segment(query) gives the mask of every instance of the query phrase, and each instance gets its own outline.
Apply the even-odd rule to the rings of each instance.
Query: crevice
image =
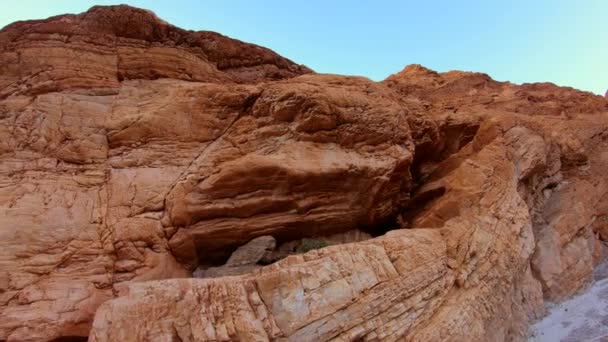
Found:
[[[246,98],[240,111],[235,117],[219,135],[213,140],[208,142],[202,149],[192,160],[184,169],[169,188],[169,189],[166,193],[163,204],[163,208],[168,208],[166,201],[168,197],[179,183],[185,180],[185,179],[192,167],[205,153],[212,145],[223,138],[223,137],[234,125],[242,116],[250,114],[253,106],[257,100],[262,95],[262,91],[251,95]],[[171,236],[170,236],[165,237],[170,240]]]
[[[392,229],[410,228],[412,221],[423,212],[433,202],[444,195],[448,190],[441,180],[442,176],[437,171],[447,172],[450,168],[445,163],[453,165],[463,159],[456,157],[450,163],[449,159],[454,157],[473,141],[480,127],[480,122],[474,122],[454,123],[449,120],[438,128],[437,136],[438,142],[432,145],[426,144],[416,144],[414,159],[410,169],[412,180],[412,187],[410,193],[410,199],[397,216],[395,224],[397,227]],[[443,164],[448,167],[439,167]]]
[[[414,153],[414,157],[411,168],[411,173],[413,181],[413,193],[417,188],[421,187],[436,169],[438,164],[461,150],[475,138],[480,126],[479,122],[452,123],[448,121],[436,130],[436,139],[439,141],[421,143],[417,141]]]
[[[361,231],[362,231],[368,234],[373,238],[378,237],[384,235],[389,231],[403,228],[401,216],[399,213],[395,213],[395,214],[388,217],[374,225],[366,226],[361,227]]]
[[[204,256],[204,260],[200,260],[193,273],[193,277],[200,278],[210,278],[246,274],[264,266],[270,265],[289,256],[303,254],[313,250],[335,245],[365,241],[374,237],[368,233],[358,229],[331,235],[317,235],[294,240],[280,241],[269,235],[259,236],[240,246],[224,249],[227,253],[217,253],[213,256],[202,254],[199,250],[199,256]]]

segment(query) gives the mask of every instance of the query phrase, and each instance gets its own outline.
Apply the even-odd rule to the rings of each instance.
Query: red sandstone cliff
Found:
[[[599,96],[549,84],[516,85],[497,82],[483,74],[458,72],[439,73],[413,65],[379,83],[364,78],[316,74],[264,48],[208,32],[190,32],[171,26],[147,11],[124,6],[95,7],[85,13],[12,24],[0,31],[0,336],[1,341],[34,341],[79,336],[95,341],[345,340],[478,341],[524,340],[529,323],[543,315],[545,301],[562,300],[590,283],[594,265],[603,258],[608,231],[607,170],[608,160],[608,102]],[[247,245],[227,261],[228,272],[219,266],[237,247],[257,237],[273,235],[273,243]],[[236,276],[207,279],[191,278],[196,268]],[[331,246],[297,249],[299,239],[312,237]],[[251,265],[264,259],[268,266]]]

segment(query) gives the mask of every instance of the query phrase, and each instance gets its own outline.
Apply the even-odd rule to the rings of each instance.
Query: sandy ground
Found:
[[[596,282],[589,288],[579,295],[574,297],[569,300],[549,308],[549,312],[546,317],[532,326],[532,335],[528,342],[556,342],[560,341],[565,342],[608,342],[608,264],[604,264],[596,270]]]

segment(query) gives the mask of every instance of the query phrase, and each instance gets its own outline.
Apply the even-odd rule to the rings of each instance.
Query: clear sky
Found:
[[[366,76],[374,80],[381,80],[409,64],[417,63],[438,71],[463,70],[486,72],[499,81],[507,80],[517,83],[546,81],[603,94],[608,87],[608,0],[428,0],[424,1],[322,0],[291,1],[287,0],[124,0],[120,1],[102,0],[0,0],[0,27],[17,20],[36,19],[64,13],[79,13],[96,4],[111,4],[124,3],[153,10],[160,17],[173,24],[186,29],[216,31],[231,37],[265,46],[299,63],[304,64],[319,72]]]

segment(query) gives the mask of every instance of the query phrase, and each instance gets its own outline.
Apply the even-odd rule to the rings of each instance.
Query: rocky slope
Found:
[[[602,97],[549,84],[516,85],[493,81],[487,75],[463,72],[438,73],[413,65],[379,83],[360,77],[316,74],[266,49],[208,32],[188,32],[167,24],[149,12],[125,6],[93,7],[86,13],[11,24],[0,32],[0,341],[31,341],[86,337],[93,341],[363,340],[470,341],[525,340],[530,323],[544,314],[544,302],[563,300],[591,283],[594,265],[603,259],[608,230],[608,185],[604,173],[608,165],[608,102]],[[265,256],[248,241],[261,236],[273,236],[261,249],[279,247],[269,266],[255,264]],[[197,277],[236,265],[248,267],[229,276],[201,279]],[[330,242],[295,251],[304,237]],[[247,264],[230,253],[245,244]]]

